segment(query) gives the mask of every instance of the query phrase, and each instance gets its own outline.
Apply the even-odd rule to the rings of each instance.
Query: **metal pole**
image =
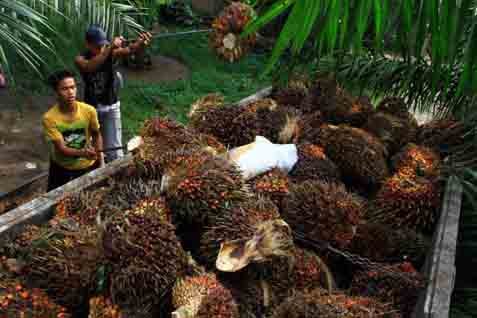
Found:
[[[212,31],[213,29],[212,28],[208,29],[196,30],[180,32],[164,33],[157,33],[152,35],[152,38],[160,38],[173,37],[191,34],[200,33],[207,33]],[[135,38],[133,39],[127,39],[127,41],[132,41],[136,40]]]

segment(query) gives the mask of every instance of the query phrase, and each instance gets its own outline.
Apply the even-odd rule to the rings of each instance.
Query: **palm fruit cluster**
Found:
[[[102,243],[104,254],[110,267],[110,287],[111,297],[114,303],[126,308],[148,308],[154,305],[174,283],[176,278],[182,275],[185,271],[187,264],[186,254],[175,234],[175,227],[167,221],[167,213],[161,208],[161,204],[151,207],[140,204],[135,208],[116,215],[105,225]]]
[[[292,143],[296,143],[298,139],[300,131],[300,117],[298,112],[292,108],[288,107],[280,106],[274,109],[270,109],[262,108],[257,110],[257,122],[256,127],[258,127],[258,134],[267,137],[271,142],[285,144]]]
[[[419,176],[408,170],[402,170],[387,179],[377,193],[375,197],[370,203],[367,213],[367,219],[390,225],[396,228],[406,227],[423,233],[432,234],[436,223],[438,219],[441,199],[441,186],[438,181]]]
[[[348,192],[342,184],[322,181],[306,181],[299,184],[293,185],[290,190],[290,194],[283,200],[282,217],[289,224],[295,233],[307,240],[321,240],[326,241],[337,247],[345,247],[350,243],[354,236],[356,227],[362,219],[364,205],[364,201],[356,195]]]
[[[339,170],[335,163],[328,158],[323,147],[307,143],[302,144],[298,145],[298,161],[290,173],[291,179],[295,182],[302,182],[308,180],[339,181],[342,178]]]
[[[430,240],[421,234],[413,230],[405,228],[398,228],[378,223],[370,223],[359,224],[354,240],[349,247],[350,252],[370,259],[376,262],[389,263],[396,263],[405,261],[409,261],[417,268],[421,267],[423,264],[430,245]]]
[[[212,155],[206,156],[200,153],[191,153],[189,157],[180,162],[174,161],[167,167],[165,176],[163,178],[162,190],[165,194],[169,206],[178,214],[183,216],[187,219],[194,219],[195,222],[206,221],[210,215],[221,213],[221,210],[224,209],[232,203],[243,201],[248,195],[247,187],[238,168],[221,158]]]
[[[114,304],[110,299],[103,296],[97,296],[99,297],[94,297],[89,300],[89,313],[88,318],[127,318],[123,314],[118,306]]]
[[[241,34],[249,21],[251,21],[253,13],[253,9],[249,6],[243,3],[234,1],[221,12],[218,17],[213,20],[212,27],[213,31],[211,33],[209,39],[210,46],[216,53],[220,57],[231,63],[238,60],[252,49],[256,41],[256,35],[252,34],[242,37]]]
[[[102,265],[103,259],[97,234],[93,229],[84,228],[76,232],[63,232],[59,230],[50,230],[47,236],[43,236],[31,242],[25,272],[28,278],[34,286],[44,289],[58,304],[64,306],[73,312],[79,309],[86,304],[91,294],[96,288],[96,276],[98,268]]]
[[[386,113],[396,117],[414,122],[416,122],[415,118],[412,115],[409,111],[403,98],[399,97],[386,97],[378,104],[377,109],[380,112]]]
[[[174,286],[172,294],[172,299],[175,310],[172,314],[172,318],[204,317],[225,318],[239,318],[238,306],[230,291],[218,280],[214,274],[202,274],[195,276],[189,276],[179,279]]]
[[[202,235],[200,247],[201,260],[206,264],[214,264],[222,243],[229,241],[246,241],[252,239],[260,225],[270,221],[278,220],[280,217],[277,207],[269,200],[262,197],[253,197],[239,204],[233,205],[230,210],[214,216],[206,230]]]
[[[294,282],[293,287],[297,290],[301,291],[306,290],[311,290],[320,287],[330,290],[335,289],[336,285],[332,274],[326,263],[316,254],[311,251],[297,247],[294,251],[293,275],[292,273]]]
[[[292,74],[286,84],[276,83],[272,90],[271,97],[276,100],[279,105],[286,106],[284,105],[295,106],[300,105],[307,95],[308,95],[310,86],[311,84],[309,80],[306,76],[299,74]]]
[[[249,181],[250,187],[252,191],[260,195],[267,197],[273,201],[277,207],[281,207],[283,199],[289,194],[290,181],[287,173],[277,168],[275,168],[250,180]]]
[[[329,140],[326,148],[326,152],[331,159],[337,164],[348,183],[360,184],[369,189],[373,189],[379,186],[389,174],[389,169],[387,165],[387,151],[383,144],[375,137],[361,129],[344,125],[340,125],[334,132],[328,136]]]
[[[417,123],[408,121],[390,114],[382,112],[378,112],[370,116],[363,128],[367,131],[378,137],[386,147],[390,154],[393,154],[414,138],[417,128]]]
[[[410,142],[398,153],[392,157],[392,163],[394,171],[398,172],[404,169],[411,169],[415,174],[428,177],[437,177],[439,174],[440,163],[440,158],[439,154],[430,148],[423,146],[419,146]]]
[[[3,279],[0,283],[0,316],[3,317],[21,318],[25,317],[38,318],[67,318],[72,317],[65,308],[56,304],[49,298],[45,292],[37,288],[30,289],[26,287],[17,280],[9,279]]]
[[[467,129],[463,123],[450,118],[444,118],[442,119],[436,119],[419,126],[416,138],[416,143],[433,149],[433,150],[438,151],[441,155],[445,155],[459,146],[463,145]]]
[[[374,297],[384,303],[390,303],[397,309],[403,317],[410,317],[418,300],[418,296],[425,286],[425,282],[421,275],[417,272],[411,264],[406,262],[387,267],[400,275],[392,274],[385,268],[378,270],[357,272],[354,277],[349,291],[354,295],[369,297]]]

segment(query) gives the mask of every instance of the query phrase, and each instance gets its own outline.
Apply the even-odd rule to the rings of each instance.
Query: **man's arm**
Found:
[[[142,50],[150,43],[152,36],[150,33],[142,33],[136,41],[126,47],[121,47],[121,45],[117,45],[113,48],[113,57],[125,57],[131,54]],[[119,43],[122,41],[122,38],[116,38],[114,42]]]
[[[95,72],[106,60],[111,52],[112,48],[108,46],[104,46],[100,54],[97,55],[91,59],[87,59],[83,56],[82,55],[78,55],[75,59],[75,63],[78,68],[81,72],[88,73]]]
[[[100,162],[100,163],[101,168],[104,164],[104,152],[102,152],[103,148],[103,142],[102,137],[100,131],[92,131],[91,136],[92,134],[93,142],[93,146],[98,159]]]

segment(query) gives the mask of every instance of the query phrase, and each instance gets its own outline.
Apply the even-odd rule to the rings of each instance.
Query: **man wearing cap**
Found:
[[[75,64],[79,69],[85,85],[84,92],[84,102],[95,107],[97,110],[105,149],[122,147],[122,132],[121,127],[120,104],[118,97],[118,89],[120,85],[120,76],[116,69],[118,58],[125,57],[132,53],[142,50],[148,45],[151,39],[151,33],[141,33],[136,41],[123,48],[123,43],[124,39],[121,37],[115,37],[111,44],[104,30],[98,25],[91,25],[86,32],[86,46],[87,50],[75,58]],[[122,150],[105,151],[105,161],[110,162],[123,156]]]

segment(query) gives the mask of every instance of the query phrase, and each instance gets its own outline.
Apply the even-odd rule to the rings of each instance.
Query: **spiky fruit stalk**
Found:
[[[231,164],[224,159],[212,156],[207,157],[202,154],[196,154],[192,154],[180,162],[174,161],[169,165],[163,178],[162,186],[162,190],[165,194],[168,204],[175,213],[195,222],[206,224],[209,217],[220,213],[232,204],[244,201],[249,195],[246,185],[241,173],[237,167]]]
[[[111,269],[110,279],[111,283],[110,289],[112,300],[123,308],[147,308],[159,302],[164,293],[170,289],[178,276],[183,275],[187,266],[187,259],[186,254],[175,234],[175,227],[164,219],[163,211],[139,205],[135,208],[122,214],[116,215],[106,224],[102,242],[105,255]]]
[[[438,181],[418,176],[412,171],[405,170],[397,173],[386,180],[370,204],[366,218],[375,222],[380,222],[391,226],[397,228],[405,227],[429,234],[433,233],[434,227],[438,219],[441,200],[441,187]]]
[[[121,318],[125,317],[118,306],[113,304],[111,300],[103,296],[100,296],[89,299],[89,313],[88,318]]]
[[[340,171],[337,166],[327,157],[323,148],[309,143],[305,143],[298,146],[298,160],[290,174],[291,179],[296,182],[302,182],[308,180],[339,181],[341,177]]]
[[[361,219],[363,212],[364,204],[363,200],[353,194],[347,192],[343,185],[335,183],[329,183],[318,181],[307,181],[291,187],[290,195],[284,199],[283,203],[282,218],[291,226],[292,230],[307,239],[313,239],[324,240],[338,247],[346,247],[351,241],[355,233],[355,229]]]
[[[0,285],[0,315],[3,317],[11,317],[52,318],[68,318],[72,316],[67,313],[65,308],[53,303],[51,299],[47,296],[45,292],[37,288],[31,289],[24,287],[19,281],[15,280],[2,278]]]
[[[278,208],[281,208],[283,199],[289,194],[290,181],[287,175],[287,173],[277,168],[275,168],[269,171],[250,180],[249,181],[250,187],[254,193],[267,197],[273,201]]]
[[[390,267],[393,271],[400,274],[400,276],[392,275],[383,270],[377,271],[368,271],[358,272],[353,279],[350,290],[353,295],[369,297],[374,297],[384,303],[390,303],[399,310],[403,317],[410,317],[417,302],[419,294],[425,286],[423,278],[413,267],[410,263],[402,263]]]
[[[47,237],[42,237],[32,243],[29,253],[29,258],[26,273],[31,280],[35,285],[47,291],[59,304],[68,308],[74,311],[87,304],[91,292],[96,289],[96,277],[97,271],[104,261],[100,244],[97,233],[87,228],[83,228],[81,231],[64,234],[57,231],[51,231]]]
[[[246,25],[252,18],[252,8],[246,4],[234,1],[222,11],[218,17],[212,22],[212,31],[209,38],[209,44],[219,57],[223,58],[227,61],[232,62],[236,61],[246,54],[254,46],[256,39],[256,35],[252,34],[242,38],[240,35]]]
[[[398,172],[403,169],[408,168],[414,171],[418,175],[429,177],[437,177],[439,174],[440,159],[439,154],[430,148],[423,146],[419,146],[415,144],[411,143],[406,145],[403,149],[392,158],[392,164],[395,171]]]
[[[363,128],[367,131],[378,137],[384,144],[391,154],[395,153],[414,138],[417,130],[417,124],[383,112],[378,112],[370,116]]]
[[[356,235],[349,248],[351,252],[370,259],[376,262],[391,263],[395,263],[405,261],[411,261],[416,267],[420,267],[424,261],[430,245],[429,239],[418,233],[412,230],[404,228],[397,228],[378,223],[366,223],[358,226]]]
[[[208,111],[209,109],[224,106],[224,97],[222,94],[214,93],[213,94],[209,94],[202,97],[195,101],[191,106],[189,111],[188,116],[191,120],[199,118],[202,114]]]
[[[383,144],[375,137],[363,130],[358,128],[353,128],[345,125],[341,125],[334,128],[334,133],[329,135],[326,150],[327,155],[337,164],[347,183],[354,184],[359,184],[371,189],[376,188],[389,175],[389,171],[386,160],[387,155],[387,151]]]

